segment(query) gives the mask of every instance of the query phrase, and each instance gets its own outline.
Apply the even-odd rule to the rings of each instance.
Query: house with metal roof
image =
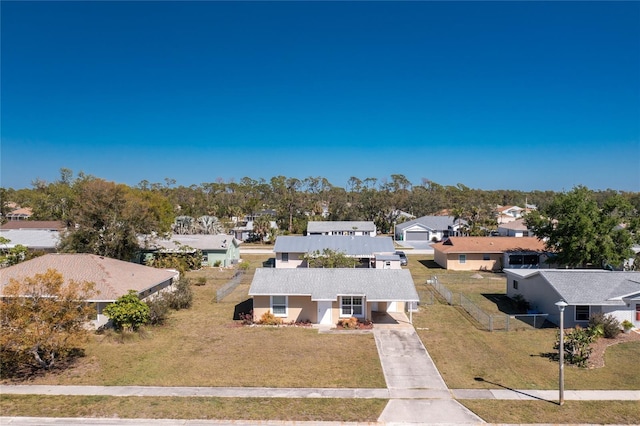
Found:
[[[279,236],[276,240],[274,247],[276,268],[304,268],[308,266],[303,256],[317,252],[321,253],[326,249],[342,253],[347,256],[359,258],[359,268],[369,268],[375,266],[374,262],[377,255],[395,255],[395,249],[392,239],[388,237],[350,236],[336,235],[310,235],[308,236]]]
[[[45,255],[2,269],[0,276],[0,294],[4,294],[4,289],[11,280],[22,281],[37,274],[43,274],[51,269],[60,273],[65,281],[88,282],[94,283],[97,294],[87,302],[94,303],[96,307],[96,316],[93,321],[96,328],[107,323],[109,319],[102,313],[105,307],[130,291],[135,290],[142,300],[162,290],[167,289],[178,279],[179,273],[174,270],[152,268],[134,263],[122,261],[92,254],[70,254],[54,253]]]
[[[57,230],[43,229],[0,229],[0,236],[10,241],[4,244],[0,244],[0,250],[6,249],[10,249],[18,245],[24,246],[28,249],[33,251],[56,252],[60,239],[60,232]],[[25,223],[29,221],[14,221],[17,223]]]
[[[298,322],[309,321],[314,324],[327,325],[334,325],[342,318],[356,317],[362,320],[370,320],[374,312],[412,312],[411,306],[417,306],[419,298],[409,270],[395,269],[380,270],[370,269],[336,268],[314,268],[292,269],[261,268],[256,271],[248,293],[253,299],[253,316],[256,321],[264,314],[269,311],[286,322]]]
[[[507,268],[524,268],[528,269],[537,268],[549,261],[550,255],[545,249],[544,242],[534,237],[511,238],[507,237],[451,237],[439,243],[432,245],[434,252],[434,261],[443,268],[451,270],[480,270],[497,271]]]
[[[377,232],[376,224],[372,221],[309,221],[307,225],[307,235],[330,235],[365,236],[375,237]]]
[[[422,217],[395,225],[394,235],[397,241],[417,241],[432,242],[439,241],[450,236],[455,236],[459,235],[459,227],[466,222],[461,219],[456,220],[454,216],[422,216]]]
[[[532,310],[548,314],[547,320],[559,324],[559,308],[554,304],[562,300],[568,304],[564,312],[564,323],[566,327],[587,326],[590,316],[596,313],[610,314],[621,322],[627,320],[633,323],[636,328],[640,327],[640,272],[632,272],[597,270],[553,269],[524,270],[519,269],[505,269],[507,280],[507,296],[511,298],[521,295],[529,304]]]

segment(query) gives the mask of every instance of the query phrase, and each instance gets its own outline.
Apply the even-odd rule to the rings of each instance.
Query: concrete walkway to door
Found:
[[[373,332],[382,367],[389,392],[390,400],[377,421],[384,423],[461,424],[474,424],[483,423],[483,420],[455,400],[450,392],[414,328],[404,316],[394,314],[391,321],[376,323]]]

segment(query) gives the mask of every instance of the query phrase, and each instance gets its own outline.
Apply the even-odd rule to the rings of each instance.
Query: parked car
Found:
[[[400,262],[401,266],[406,266],[408,262],[406,255],[403,251],[397,251],[394,253],[400,257]]]

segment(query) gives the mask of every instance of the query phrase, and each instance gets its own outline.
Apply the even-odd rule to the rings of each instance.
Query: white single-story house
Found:
[[[507,223],[503,223],[499,225],[497,230],[499,236],[514,237],[531,237],[535,236],[533,232],[528,229],[524,222],[524,219],[517,219]]]
[[[143,263],[158,252],[170,253],[171,252],[194,252],[198,249],[202,254],[202,266],[219,266],[226,267],[238,263],[240,256],[240,242],[231,235],[221,234],[199,234],[189,235],[173,234],[170,239],[148,238],[141,237],[141,255],[139,260]]]
[[[375,237],[377,233],[377,228],[373,221],[309,221],[307,225],[307,235],[327,235],[368,236]]]
[[[513,298],[519,294],[529,303],[532,310],[550,315],[546,318],[555,324],[559,324],[559,308],[554,304],[562,300],[568,304],[564,312],[564,325],[569,328],[579,325],[586,328],[591,315],[598,313],[611,314],[621,322],[627,320],[633,323],[635,327],[640,327],[640,272],[632,272],[597,270],[553,269],[524,270],[520,269],[505,269],[507,280],[507,296]]]
[[[395,248],[392,239],[388,237],[350,236],[331,235],[311,235],[307,236],[278,236],[273,249],[276,256],[275,268],[307,268],[307,262],[302,258],[306,255],[316,252],[322,253],[326,249],[342,253],[347,256],[357,258],[361,261],[358,266],[362,268],[376,267],[375,260],[378,255],[395,255]],[[392,261],[391,258],[385,261]],[[398,265],[400,260],[398,256]]]
[[[91,282],[95,284],[96,296],[86,301],[95,304],[96,310],[96,316],[92,322],[98,328],[107,323],[109,319],[102,313],[105,307],[130,291],[134,289],[142,300],[162,290],[170,288],[179,275],[176,270],[159,269],[91,254],[71,254],[53,253],[38,257],[3,269],[0,275],[0,288],[3,294],[5,288],[11,280],[22,281],[37,274],[43,274],[50,270],[54,270],[60,273],[66,281]]]
[[[451,270],[482,270],[497,271],[507,268],[539,268],[548,260],[549,256],[545,249],[545,243],[533,237],[512,238],[506,237],[451,237],[439,243],[432,245],[434,252],[434,261],[443,268]]]
[[[459,235],[459,229],[461,224],[465,222],[460,220],[455,220],[454,216],[422,216],[422,217],[395,225],[394,235],[397,241],[423,241],[430,242],[439,241],[450,236],[455,236]]]
[[[417,305],[419,298],[409,270],[397,269],[378,270],[370,269],[336,268],[315,268],[293,269],[259,268],[255,273],[249,292],[253,300],[253,319],[258,321],[263,314],[269,311],[286,322],[309,321],[314,324],[335,325],[342,318],[354,317],[364,320],[370,320],[373,312],[412,312],[411,307]]]
[[[240,241],[245,241],[251,238],[254,233],[254,227],[253,220],[249,220],[243,225],[236,226],[230,231],[233,237]],[[278,229],[277,221],[270,221],[270,229]]]

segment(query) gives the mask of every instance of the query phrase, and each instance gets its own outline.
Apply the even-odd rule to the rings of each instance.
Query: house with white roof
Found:
[[[411,307],[417,305],[419,298],[409,270],[395,269],[380,270],[370,269],[336,268],[313,268],[293,269],[259,268],[255,273],[249,292],[253,300],[253,317],[256,322],[268,311],[286,322],[300,322],[309,321],[314,324],[327,325],[334,325],[342,318],[355,317],[362,320],[370,320],[374,312],[412,312]]]
[[[596,313],[611,314],[621,322],[627,320],[633,323],[635,327],[640,327],[640,272],[632,272],[597,270],[555,269],[539,269],[535,270],[517,269],[504,269],[507,279],[507,296],[513,298],[520,294],[529,304],[532,310],[548,314],[547,320],[559,324],[559,311],[555,303],[562,300],[568,304],[564,312],[564,323],[566,327],[587,326],[590,316]]]

